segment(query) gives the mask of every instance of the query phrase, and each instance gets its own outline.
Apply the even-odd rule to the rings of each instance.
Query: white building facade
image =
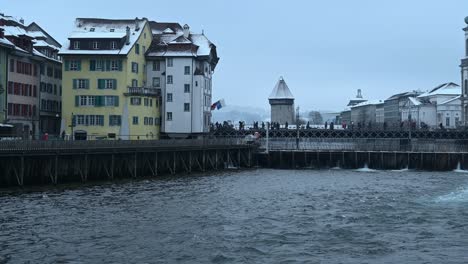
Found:
[[[147,75],[147,87],[161,89],[162,104],[161,115],[161,135],[169,137],[185,137],[209,132],[211,119],[212,87],[212,79],[215,68],[219,60],[216,51],[216,46],[209,41],[204,34],[191,34],[187,24],[182,28],[178,23],[168,23],[150,22],[153,35],[153,44],[146,53],[147,63],[146,71]]]
[[[468,26],[462,29],[464,30],[465,34],[465,55],[463,59],[461,61],[461,77],[462,83],[461,92],[461,96],[460,98],[462,106],[462,114],[461,119],[464,126],[468,126]],[[465,18],[465,23],[468,25],[468,17]]]
[[[416,97],[409,97],[405,104],[401,112],[401,120],[406,123],[410,120],[415,123],[417,127],[422,127],[437,128],[441,125],[445,128],[454,129],[461,125],[462,117],[462,110],[460,88],[457,84],[451,83],[445,83],[431,90]]]

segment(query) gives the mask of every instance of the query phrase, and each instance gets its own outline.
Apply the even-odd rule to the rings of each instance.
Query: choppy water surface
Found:
[[[468,174],[449,172],[369,172],[341,170],[319,171],[261,170],[228,172],[207,176],[196,176],[101,184],[97,186],[76,186],[60,190],[51,188],[27,193],[4,193],[0,195],[0,263],[245,263],[468,263]]]

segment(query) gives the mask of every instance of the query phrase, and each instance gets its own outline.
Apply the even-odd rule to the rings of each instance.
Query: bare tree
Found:
[[[309,113],[309,118],[310,124],[317,125],[323,124],[323,118],[320,112],[316,111],[312,111],[310,112]]]

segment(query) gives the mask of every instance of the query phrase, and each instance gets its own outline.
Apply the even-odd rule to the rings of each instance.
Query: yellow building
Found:
[[[152,41],[152,34],[147,18],[130,20],[112,19],[76,18],[74,30],[69,37],[69,44],[64,46],[59,53],[63,59],[63,69],[62,130],[76,139],[158,139],[160,128],[160,89],[146,88],[146,65],[145,54]]]

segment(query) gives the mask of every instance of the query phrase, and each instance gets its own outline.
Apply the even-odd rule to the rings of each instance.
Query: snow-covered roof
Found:
[[[45,39],[48,37],[46,36],[40,31],[28,31],[28,35],[30,35],[30,36],[35,38],[36,39]]]
[[[438,86],[418,96],[418,98],[434,96],[439,95],[459,95],[461,94],[461,90],[460,86],[454,83],[450,82],[451,83],[445,83]]]
[[[43,54],[37,50],[35,49],[33,49],[33,54],[39,57],[50,60],[55,62],[62,63],[60,60],[55,59],[51,57],[49,57]]]
[[[153,35],[153,43],[147,54],[149,56],[164,56],[169,57],[174,56],[182,57],[187,56],[191,57],[210,56],[211,53],[216,51],[216,46],[211,42],[208,39],[204,34],[194,34],[190,32],[184,36],[184,29],[177,23],[169,23],[163,22],[163,23],[151,21],[150,24]]]
[[[70,34],[68,38],[71,39],[120,39],[126,36],[126,32],[99,32],[93,31],[95,32],[74,32]]]
[[[18,24],[23,24],[19,21],[21,20],[17,18],[12,16],[8,16],[1,13],[0,14],[0,19],[7,20],[5,21],[10,21],[14,22]]]
[[[452,98],[440,103],[440,105],[449,103],[456,100],[461,98],[461,95],[459,95],[457,96]]]
[[[294,97],[292,94],[283,78],[281,77],[275,86],[268,99],[294,99]]]
[[[0,45],[5,46],[12,47],[16,46],[14,44],[7,39],[5,38],[0,38]]]
[[[413,105],[418,106],[422,104],[422,103],[418,98],[412,97],[408,97],[409,100]]]
[[[140,19],[109,19],[87,18],[76,18],[73,32],[69,35],[69,39],[101,39],[105,38],[110,39],[114,38],[115,39],[126,37],[126,31],[128,26],[130,29],[130,35],[129,44],[124,44],[120,50],[77,50],[71,49],[72,45],[66,45],[59,51],[59,55],[85,54],[92,54],[113,55],[117,54],[124,55],[128,54],[140,36],[147,22],[146,18]]]
[[[34,42],[33,46],[36,47],[47,47],[55,50],[59,50],[60,48],[53,45],[51,45],[45,41],[43,40],[34,40]]]
[[[1,27],[5,30],[4,31],[5,36],[11,36],[18,37],[24,35],[34,38],[34,36],[30,35],[26,30],[20,27],[14,26],[3,26]]]
[[[360,107],[370,105],[377,105],[382,104],[385,102],[382,100],[370,100],[368,101],[362,102],[353,106],[351,106],[351,108]]]

